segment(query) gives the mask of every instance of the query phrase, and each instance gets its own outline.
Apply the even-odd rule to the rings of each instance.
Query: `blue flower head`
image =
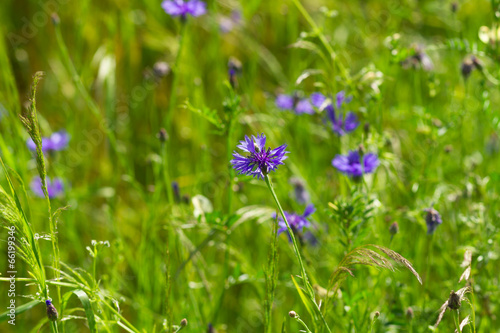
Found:
[[[442,220],[440,215],[438,211],[431,207],[423,210],[427,213],[426,216],[426,223],[428,230],[427,234],[431,235],[432,234],[433,234],[436,229],[438,225],[442,224]]]
[[[282,145],[274,149],[264,147],[266,143],[266,138],[263,133],[259,136],[250,138],[245,135],[245,140],[240,141],[240,145],[236,146],[248,154],[247,156],[242,156],[234,150],[233,155],[234,159],[230,161],[234,169],[238,171],[239,174],[249,175],[254,177],[256,176],[261,179],[270,172],[276,170],[279,165],[284,164],[283,162],[287,157],[286,144]]]
[[[330,121],[332,125],[332,129],[337,135],[342,136],[353,131],[358,127],[359,123],[356,115],[352,112],[348,112],[344,118],[343,114],[342,109],[343,104],[347,104],[352,100],[352,96],[346,97],[344,93],[346,92],[342,91],[337,94],[335,100],[335,106],[327,100],[327,97],[320,93],[312,93],[311,98],[312,104],[316,107],[325,110]]]
[[[275,103],[278,108],[282,110],[293,111],[298,115],[305,114],[314,114],[314,110],[309,99],[305,98],[299,98],[296,94],[294,95],[281,94],[276,97]]]
[[[60,196],[64,191],[64,186],[62,180],[59,178],[55,178],[52,180],[47,177],[46,181],[47,191],[50,198],[54,198]],[[40,177],[35,177],[31,182],[30,187],[34,194],[38,197],[43,198],[44,194],[42,188],[42,183]]]
[[[206,3],[200,0],[190,0],[186,1],[182,0],[166,0],[162,2],[162,7],[166,13],[174,17],[180,16],[184,19],[189,15],[196,17],[200,16],[206,13]]]
[[[64,150],[68,146],[69,140],[69,134],[64,130],[60,130],[60,131],[53,133],[50,137],[46,137],[42,138],[42,150],[44,153],[51,150],[58,151]],[[28,137],[27,144],[28,148],[32,151],[36,151],[36,146],[32,139]]]
[[[305,228],[309,228],[311,224],[309,220],[308,221],[309,216],[315,212],[315,208],[313,204],[309,204],[302,215],[295,213],[284,212],[287,220],[292,230],[295,234],[302,232]],[[286,223],[281,215],[278,219],[278,224],[279,228],[277,233],[280,234],[287,231]],[[273,213],[272,217],[275,219],[276,217],[276,213]],[[290,234],[288,235],[290,242],[291,240]]]
[[[339,170],[339,171],[352,177],[360,177],[364,174],[370,173],[374,172],[380,163],[380,162],[376,154],[371,153],[365,154],[361,159],[360,153],[356,150],[349,152],[347,156],[341,155],[337,155],[332,161],[332,165]]]

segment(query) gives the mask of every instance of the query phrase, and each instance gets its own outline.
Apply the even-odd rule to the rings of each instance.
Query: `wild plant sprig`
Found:
[[[44,74],[43,72],[36,72],[33,77],[33,81],[31,89],[30,104],[27,111],[24,112],[19,115],[20,119],[34,143],[36,147],[36,161],[38,171],[41,181],[42,190],[45,197],[48,209],[50,230],[53,255],[53,266],[55,269],[56,275],[56,279],[60,279],[59,270],[59,263],[60,259],[59,255],[59,251],[56,228],[57,230],[56,221],[53,215],[49,194],[47,188],[47,183],[46,179],[47,175],[46,167],[42,147],[42,143],[37,114],[36,101],[36,94],[38,85]],[[57,286],[57,293],[60,300],[60,288]]]

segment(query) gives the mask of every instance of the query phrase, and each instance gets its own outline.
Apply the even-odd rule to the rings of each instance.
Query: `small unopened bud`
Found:
[[[365,154],[366,150],[363,144],[360,144],[358,147],[358,149],[359,155],[363,156]]]
[[[188,323],[187,319],[185,318],[183,319],[182,319],[180,323],[180,327],[186,327]]]
[[[295,311],[291,311],[290,310],[289,315],[291,318],[296,318],[297,317],[297,313]]]
[[[58,313],[56,309],[53,305],[50,300],[46,300],[46,308],[47,316],[50,321],[56,321],[58,317]]]
[[[51,15],[51,19],[53,24],[56,25],[60,24],[60,19],[57,13],[52,13]]]
[[[228,62],[228,66],[229,82],[234,89],[237,85],[237,77],[241,72],[242,66],[241,62],[237,59],[233,57],[231,57]]]
[[[471,58],[467,58],[463,60],[461,67],[461,72],[464,79],[467,79],[470,75],[475,66],[474,63]]]
[[[368,122],[364,124],[364,128],[363,128],[366,136],[367,134],[368,136],[370,129],[370,125]]]
[[[399,227],[397,222],[393,222],[389,228],[389,231],[392,236],[393,236],[399,232]]]
[[[165,76],[170,72],[170,68],[168,64],[165,62],[156,62],[153,67],[153,72],[156,77],[161,78]]]
[[[406,316],[408,320],[412,320],[414,316],[414,312],[412,308],[410,307],[409,306],[406,312]]]
[[[449,152],[453,151],[453,146],[451,145],[446,145],[444,148],[445,153],[451,153]]]
[[[374,314],[374,318],[378,318],[380,316],[380,312],[378,311],[377,310]]]
[[[458,310],[461,306],[461,300],[459,295],[453,291],[451,291],[448,301],[448,308],[452,309],[453,310]]]
[[[164,128],[163,128],[158,132],[157,137],[162,143],[166,142],[169,138],[168,134]]]

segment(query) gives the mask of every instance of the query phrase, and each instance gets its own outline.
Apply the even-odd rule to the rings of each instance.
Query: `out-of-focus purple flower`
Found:
[[[310,98],[312,103],[315,107],[320,108],[324,105],[322,104],[327,100],[326,96],[321,93],[313,93]],[[326,105],[325,106],[326,108]]]
[[[64,130],[62,130],[52,134],[50,138],[50,149],[57,151],[59,151],[65,149],[68,145],[69,141],[69,137],[68,133]]]
[[[294,196],[296,201],[300,204],[305,204],[309,202],[310,198],[309,194],[305,188],[305,183],[300,179],[296,177],[292,177],[289,182],[294,188]]]
[[[275,101],[276,106],[280,109],[285,110],[293,110],[295,102],[295,98],[294,97],[290,95],[281,94],[279,95],[278,95]]]
[[[428,230],[427,234],[431,235],[432,234],[433,234],[436,229],[438,225],[442,224],[442,220],[440,215],[438,211],[431,207],[423,210],[427,213],[426,216],[426,223]]]
[[[196,17],[200,16],[206,13],[206,3],[200,0],[190,0],[186,1],[182,0],[166,0],[162,2],[162,7],[166,13],[174,17],[181,16],[182,18],[186,18],[189,15]]]
[[[299,115],[302,114],[314,114],[314,110],[310,102],[306,99],[303,99],[298,101],[295,107],[295,113]]]
[[[231,57],[228,62],[228,71],[229,81],[234,90],[238,83],[237,76],[241,73],[242,69],[242,65],[240,61],[234,57]]]
[[[233,10],[230,16],[224,16],[220,17],[219,22],[219,27],[221,32],[223,33],[227,33],[231,32],[234,28],[241,24],[242,20],[242,16],[240,11],[238,10]]]
[[[252,135],[252,139],[245,135],[245,140],[241,141],[237,147],[250,155],[244,156],[241,155],[234,150],[233,155],[234,159],[230,161],[233,166],[233,168],[241,174],[249,175],[254,177],[256,176],[261,179],[270,172],[276,170],[278,166],[284,164],[283,162],[287,157],[286,144],[282,145],[274,149],[264,147],[266,143],[266,138],[264,134],[256,137]]]
[[[68,145],[69,141],[69,134],[64,130],[60,130],[60,131],[53,133],[50,137],[46,137],[42,138],[42,150],[44,153],[51,150],[58,151],[65,149]],[[32,151],[36,151],[36,146],[32,139],[28,137],[27,144],[28,148]]]
[[[286,110],[293,111],[298,115],[305,114],[314,114],[314,110],[309,99],[305,98],[299,98],[297,94],[291,95],[281,94],[276,97],[275,103],[278,108],[282,110]]]
[[[342,92],[337,93],[335,100],[336,105],[335,107],[330,103],[327,102],[327,97],[320,93],[315,93],[311,95],[311,100],[314,106],[318,108],[323,108],[326,112],[328,117],[332,124],[332,129],[337,135],[342,136],[353,131],[358,127],[359,123],[355,114],[351,112],[348,112],[344,119],[342,108],[343,104],[351,102],[352,97],[350,96],[346,97],[344,91],[340,91]]]
[[[341,172],[350,176],[355,177],[359,177],[365,174],[374,172],[378,166],[380,162],[376,154],[370,153],[364,155],[361,162],[361,158],[359,153],[356,149],[355,151],[350,151],[347,156],[341,155],[337,155],[332,161],[332,165],[336,168]]]
[[[42,138],[42,152],[44,152],[44,153],[52,149],[52,143],[50,139],[51,138]],[[31,138],[28,138],[26,142],[28,148],[32,151],[36,151],[36,146],[34,142]]]
[[[302,215],[295,213],[284,212],[287,220],[292,230],[295,234],[302,232],[304,228],[308,228],[311,225],[308,217],[315,212],[315,208],[313,204],[309,204]],[[288,231],[287,230],[286,224],[282,216],[279,216],[278,221],[278,227],[279,225],[278,234]],[[272,216],[274,220],[276,217],[276,213],[274,212]],[[290,234],[288,235],[290,242],[291,240]]]
[[[60,196],[64,190],[64,186],[62,180],[59,178],[55,178],[52,180],[47,177],[46,182],[47,189],[49,198],[54,198]],[[31,189],[36,196],[41,198],[45,197],[42,189],[42,183],[40,177],[35,177],[32,181],[30,185]]]

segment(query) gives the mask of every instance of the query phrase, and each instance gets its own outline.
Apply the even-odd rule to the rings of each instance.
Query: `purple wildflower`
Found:
[[[275,171],[279,165],[285,164],[283,162],[287,157],[286,144],[282,145],[274,149],[264,147],[266,143],[266,138],[263,133],[259,136],[250,138],[246,135],[244,141],[240,141],[240,143],[237,147],[250,154],[247,156],[242,156],[234,150],[233,155],[234,159],[230,161],[234,169],[238,171],[241,174],[250,175],[262,179],[271,171]]]
[[[351,112],[348,112],[344,119],[343,113],[341,112],[342,104],[351,102],[352,96],[346,97],[344,90],[336,94],[336,106],[334,107],[331,103],[327,103],[327,97],[320,93],[313,93],[311,96],[311,100],[314,106],[318,108],[323,108],[327,112],[328,117],[332,124],[332,129],[337,135],[342,136],[353,131],[358,127],[359,123],[355,114]],[[336,110],[338,114],[337,117]]]
[[[275,101],[276,106],[280,109],[285,110],[293,110],[295,102],[294,99],[294,97],[290,95],[281,94],[279,95],[278,95]]]
[[[50,138],[50,149],[57,151],[63,150],[64,149],[68,146],[69,139],[69,135],[68,134],[65,130],[61,130],[52,134]]]
[[[308,228],[311,225],[308,217],[315,212],[315,208],[313,204],[309,204],[302,215],[295,213],[284,212],[291,229],[296,234],[303,231],[304,228]],[[278,227],[279,225],[278,234],[288,231],[287,230],[286,223],[281,215],[278,219]],[[274,212],[272,216],[274,220],[276,217],[276,213]],[[288,235],[290,242],[292,238]]]
[[[380,163],[378,158],[376,154],[370,153],[364,155],[362,161],[359,153],[356,149],[355,151],[350,151],[347,156],[341,155],[337,155],[332,161],[332,165],[336,168],[341,172],[350,176],[355,177],[359,177],[367,173],[373,173]]]
[[[298,115],[305,114],[314,114],[314,110],[309,99],[305,98],[300,98],[296,95],[291,95],[281,94],[276,97],[275,103],[278,108],[282,110],[286,110],[293,111]]]
[[[46,178],[46,184],[49,198],[54,198],[62,194],[64,190],[64,186],[62,180],[59,178],[54,178],[52,181],[50,178]],[[30,185],[31,189],[36,196],[41,198],[45,197],[42,189],[42,183],[40,177],[35,177],[32,181]]]
[[[162,2],[162,7],[166,13],[174,17],[180,16],[185,19],[189,15],[196,17],[200,16],[206,13],[206,3],[200,0],[189,0],[185,2],[184,0],[166,0]]]
[[[224,33],[228,33],[230,32],[236,27],[242,23],[242,16],[240,11],[238,10],[233,10],[230,16],[224,16],[219,19],[219,27],[221,32]]]
[[[427,234],[431,235],[432,234],[433,234],[437,227],[439,225],[443,222],[440,215],[438,211],[431,207],[423,210],[427,213],[426,216],[426,222],[428,230]]]
[[[69,138],[69,134],[64,130],[60,130],[60,131],[53,133],[50,137],[46,137],[42,138],[42,150],[44,153],[51,150],[60,151],[64,149],[68,146]],[[28,137],[27,144],[28,148],[32,151],[36,151],[36,146],[32,139]]]

